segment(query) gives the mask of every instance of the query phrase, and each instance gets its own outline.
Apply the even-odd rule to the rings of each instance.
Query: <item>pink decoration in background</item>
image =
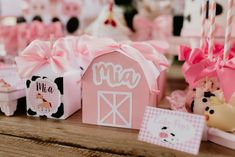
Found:
[[[0,39],[1,41],[4,45],[5,50],[9,53],[7,54],[14,54],[14,55],[16,54],[17,46],[17,29],[16,27],[6,26],[1,26],[0,24]]]
[[[18,24],[15,26],[1,26],[0,29],[0,38],[3,42],[4,45],[7,52],[8,53],[17,54],[17,52],[22,50],[32,41],[36,39],[44,40],[48,40],[51,33],[52,34],[54,35],[55,39],[62,37],[63,35],[62,25],[60,23],[44,24],[40,22],[36,21],[35,21],[31,23],[24,23]]]
[[[153,21],[150,20],[145,17],[140,15],[136,15],[134,18],[134,27],[136,31],[136,32],[133,36],[133,40],[142,41],[148,40],[165,39],[168,37],[170,37],[172,34],[172,17],[169,15],[163,15],[158,17]]]
[[[166,98],[169,102],[171,109],[171,110],[184,112],[188,112],[186,108],[186,96],[185,96],[187,93],[183,91],[179,90],[177,90],[173,92],[172,91],[171,96],[166,97]]]
[[[76,17],[80,15],[81,11],[81,8],[83,2],[84,4],[83,0],[82,0],[81,4],[79,4],[76,2],[68,2],[64,0],[61,0],[62,4],[62,13],[66,16],[72,17]]]

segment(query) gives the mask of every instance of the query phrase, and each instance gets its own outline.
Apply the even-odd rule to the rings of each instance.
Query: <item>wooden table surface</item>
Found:
[[[34,118],[25,116],[22,112],[16,113],[16,116],[12,117],[6,117],[1,114],[0,119],[0,156],[14,156],[18,157],[25,156],[53,156],[57,157],[64,156],[68,157],[72,156],[76,157],[81,156],[92,156],[96,157],[116,156],[161,157],[184,157],[192,155],[180,152],[141,142],[137,140],[138,132],[137,130],[114,128],[83,124],[81,121],[81,111],[79,111],[66,120],[58,120]],[[200,150],[199,157],[211,156],[212,157],[224,157],[226,156],[235,157],[235,151],[231,150],[209,142],[202,142]]]
[[[81,111],[77,112],[66,120],[58,120],[34,118],[25,116],[25,110],[18,110],[15,116],[11,117],[7,117],[0,113],[0,157],[10,157],[12,156],[17,157],[34,156],[42,157],[46,156],[65,157],[75,157],[86,156],[91,157],[122,156],[155,157],[183,157],[192,156],[192,155],[150,144],[145,143],[137,140],[138,134],[137,130],[126,129],[106,127],[84,124],[82,122],[81,115]],[[202,142],[200,150],[199,157],[235,157],[235,151],[223,147],[210,142]],[[168,91],[185,87],[185,81],[173,79],[174,80],[168,79]],[[25,104],[25,102],[21,102],[20,104]],[[162,105],[165,104],[163,100]]]

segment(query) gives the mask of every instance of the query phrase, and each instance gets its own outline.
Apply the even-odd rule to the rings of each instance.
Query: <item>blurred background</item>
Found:
[[[174,78],[182,78],[180,71],[181,62],[178,62],[177,56],[179,45],[184,44],[196,48],[199,44],[201,25],[201,0],[112,0],[36,0],[0,0],[0,55],[5,58],[1,61],[7,60],[13,58],[10,56],[16,56],[31,42],[36,39],[45,40],[49,40],[51,33],[55,39],[65,36],[87,34],[99,37],[109,37],[119,41],[133,40],[131,41],[153,41],[157,43],[163,43],[167,49],[165,54],[174,66],[171,67],[169,75]],[[223,0],[216,0],[216,40],[221,43],[224,39],[227,7],[227,2]],[[209,4],[207,7],[207,15],[206,20],[208,21]],[[209,27],[209,22],[207,22],[207,27]],[[232,36],[235,35],[234,31]]]

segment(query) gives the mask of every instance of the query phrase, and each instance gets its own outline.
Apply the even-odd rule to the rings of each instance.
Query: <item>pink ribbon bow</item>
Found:
[[[163,15],[158,17],[154,20],[152,21],[143,16],[140,15],[136,15],[134,19],[134,28],[135,26],[136,33],[133,38],[138,41],[142,41],[160,39],[164,39],[172,35],[172,17],[168,15]]]
[[[93,59],[99,56],[110,53],[110,52],[114,52],[116,51],[121,53],[138,62],[143,70],[145,71],[147,81],[151,90],[152,91],[156,91],[157,93],[158,89],[156,79],[160,73],[161,71],[165,70],[168,65],[169,67],[169,64],[166,58],[161,54],[155,51],[154,52],[155,48],[149,44],[150,45],[143,43],[118,43],[113,40],[106,38],[98,38],[90,37],[92,38],[87,38],[86,37],[87,41],[86,45],[82,44],[80,44],[81,48],[77,48],[81,50],[79,54],[76,55],[83,59],[83,61],[86,60],[84,68],[86,70]],[[152,68],[149,63],[151,60],[154,65],[155,65],[158,71],[158,73],[154,73]],[[157,55],[159,57],[153,57]]]
[[[200,79],[207,76],[211,76],[215,75],[214,71],[210,70],[208,72],[204,73],[201,72],[207,70],[210,68],[214,66],[215,62],[212,62],[207,59],[208,51],[208,44],[206,44],[203,50],[202,50],[198,48],[192,49],[186,46],[182,45],[180,47],[179,60],[181,61],[185,61],[184,66],[183,64],[182,70],[186,80],[192,88],[193,87],[195,86],[195,82]],[[222,60],[223,45],[217,43],[214,45],[213,52],[213,60],[216,60],[216,58],[221,58]]]
[[[162,66],[164,67],[168,67],[169,63],[165,56],[158,52],[156,46],[157,48],[157,44],[156,43],[153,47],[151,43],[149,43],[149,44],[145,42],[136,42],[122,43],[118,43],[113,40],[106,38],[102,38],[102,40],[99,38],[90,38],[90,41],[87,42],[87,47],[86,45],[87,51],[84,52],[88,52],[90,53],[85,53],[80,57],[84,57],[84,59],[90,58],[90,62],[91,61],[98,56],[108,53],[116,51],[123,51],[124,53],[125,54],[134,59],[137,59],[134,57],[138,54],[133,53],[137,50],[146,60],[152,61],[155,66],[158,67]],[[159,50],[161,46],[159,45]],[[80,48],[83,49],[85,48]]]
[[[23,51],[22,52],[19,57],[16,57],[16,62],[20,76],[24,78],[29,77],[39,70],[46,66],[46,65],[50,65],[50,66],[55,73],[62,73],[69,69],[70,68],[67,61],[67,56],[64,52],[60,51],[55,51],[51,46],[49,42],[35,40]]]
[[[214,76],[218,78],[220,82],[220,86],[224,93],[225,100],[228,102],[235,91],[235,86],[234,82],[235,74],[235,59],[234,57],[230,57],[228,61],[225,64],[222,57],[223,48],[222,50],[221,47],[217,45],[217,48],[215,45],[214,50],[214,54],[215,54],[212,60],[209,60],[206,55],[207,54],[207,50],[203,51],[206,53],[204,53],[199,49],[195,49],[193,50],[187,47],[183,46],[181,46],[181,50],[179,55],[179,59],[181,60],[185,60],[185,62],[182,69],[186,80],[192,88],[196,85],[197,81],[205,77],[209,77]]]
[[[217,59],[215,62],[214,69],[213,66],[213,62],[211,65],[212,67],[208,68],[208,70],[204,70],[203,72],[205,73],[204,75],[207,73],[211,73],[215,71],[218,78],[219,78],[220,86],[223,91],[226,102],[230,102],[231,97],[232,97],[235,92],[235,86],[234,82],[235,74],[235,58],[230,58],[225,64],[223,60],[224,59]]]

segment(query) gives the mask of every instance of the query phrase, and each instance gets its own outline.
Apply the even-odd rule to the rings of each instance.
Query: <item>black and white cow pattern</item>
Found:
[[[200,34],[201,24],[200,26],[201,20],[201,15],[202,11],[201,10],[201,6],[202,0],[186,0],[185,3],[184,18],[183,29],[187,30],[188,31],[190,30],[199,35]],[[226,23],[227,9],[227,1],[225,0],[215,0],[216,4],[216,25],[218,25],[224,28],[224,23]],[[209,0],[207,0],[207,4],[206,19],[209,19]],[[189,34],[190,34],[190,32],[186,33]]]
[[[60,92],[61,96],[64,95],[63,82],[63,77],[59,77],[57,78],[53,81],[57,86],[57,87]],[[61,118],[64,114],[64,105],[62,102],[58,108],[57,112],[51,114],[51,117],[56,118]],[[48,77],[32,76],[32,78],[27,80],[26,81],[26,88],[30,89],[28,88],[30,88],[30,84],[40,78],[44,79]],[[31,116],[36,116],[37,114],[37,112],[32,110],[33,109],[29,108],[28,107],[27,114]],[[39,117],[47,117],[46,115],[42,115]]]
[[[167,143],[173,144],[177,142],[176,133],[170,130],[170,128],[166,126],[163,126],[161,129],[160,134],[159,132],[159,137],[162,142]]]
[[[210,105],[211,104],[210,99],[212,97],[216,95],[212,93],[213,92],[207,91],[205,92],[199,90],[201,89],[196,89],[198,90],[194,92],[196,92],[194,101],[192,103],[191,108],[192,112],[198,114],[203,115],[206,107]]]

